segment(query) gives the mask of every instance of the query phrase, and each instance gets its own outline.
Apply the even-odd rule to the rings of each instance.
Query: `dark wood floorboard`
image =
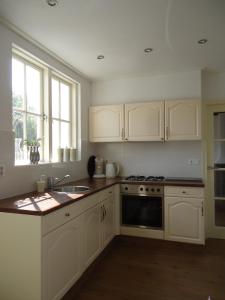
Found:
[[[115,239],[102,257],[98,259],[72,289],[64,296],[63,300],[208,300],[209,294],[212,300],[225,300],[225,240],[208,239],[205,246],[196,245],[140,238],[128,237],[122,236]]]

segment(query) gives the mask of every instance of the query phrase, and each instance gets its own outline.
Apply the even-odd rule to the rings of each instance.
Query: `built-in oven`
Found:
[[[121,226],[127,226],[143,228],[147,228],[158,229],[162,230],[164,226],[163,218],[164,200],[163,198],[164,192],[163,186],[158,185],[140,184],[128,184],[121,184]]]

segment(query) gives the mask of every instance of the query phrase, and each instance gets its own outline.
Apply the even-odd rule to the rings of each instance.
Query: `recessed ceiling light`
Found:
[[[51,7],[57,6],[58,4],[58,0],[46,0],[47,4]]]
[[[148,48],[144,49],[144,52],[148,53],[153,51],[153,48]]]
[[[199,45],[200,44],[204,44],[208,42],[208,40],[204,38],[205,39],[202,39],[198,40]]]
[[[104,55],[99,55],[98,54],[97,59],[102,60],[100,59],[104,59]]]

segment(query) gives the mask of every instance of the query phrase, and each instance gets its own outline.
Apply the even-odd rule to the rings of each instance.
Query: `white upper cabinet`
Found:
[[[188,100],[165,101],[165,136],[166,140],[197,140],[201,139],[201,100],[192,100],[186,99]]]
[[[201,100],[185,99],[187,100],[163,101],[154,101],[143,103],[139,103],[120,105],[94,106],[90,107],[89,123],[90,139],[91,142],[141,141],[194,140],[201,140]]]
[[[122,141],[123,137],[124,120],[123,105],[109,105],[105,106],[93,106],[89,108],[89,138],[91,142],[113,142]]]
[[[135,104],[125,104],[125,140],[134,141],[159,141],[164,140],[164,101],[156,101],[152,102]]]

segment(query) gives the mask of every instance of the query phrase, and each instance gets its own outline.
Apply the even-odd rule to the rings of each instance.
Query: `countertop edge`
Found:
[[[88,185],[92,187],[92,190],[86,193],[81,195],[77,198],[73,199],[73,198],[68,199],[61,203],[52,207],[42,211],[40,210],[35,210],[23,209],[15,205],[17,201],[22,201],[26,199],[35,199],[41,196],[46,193],[50,197],[46,200],[54,200],[54,195],[60,197],[57,192],[53,192],[46,190],[45,193],[41,193],[33,192],[4,199],[0,200],[0,212],[18,214],[37,216],[43,216],[60,209],[66,206],[81,200],[85,198],[103,190],[117,184],[143,184],[145,185],[150,183],[148,182],[129,182],[125,181],[121,178],[107,179],[81,179],[68,184],[84,185]],[[168,181],[164,180],[163,182],[153,182],[149,184],[168,186],[173,186],[196,187],[200,187],[204,188],[205,184],[201,181],[189,181],[191,180],[183,181]],[[37,202],[34,201],[26,205],[32,205],[37,206]],[[63,198],[63,195],[60,196]],[[50,194],[53,193],[53,195]]]

